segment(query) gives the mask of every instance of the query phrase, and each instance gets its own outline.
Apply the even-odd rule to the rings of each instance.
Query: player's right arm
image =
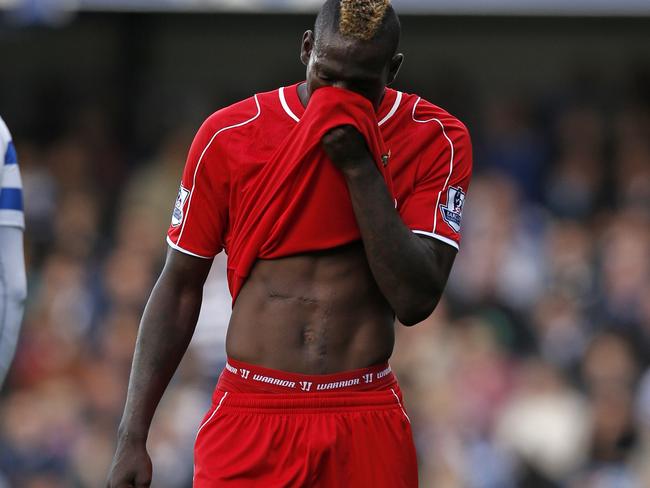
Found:
[[[218,147],[222,139],[216,140],[224,124],[223,116],[218,113],[208,119],[199,130],[190,149],[167,238],[170,247],[164,268],[150,296],[142,318],[137,339],[124,412],[119,426],[117,447],[107,484],[109,488],[149,487],[151,482],[152,465],[146,450],[146,440],[154,413],[165,390],[180,362],[191,340],[201,307],[203,287],[214,257],[221,251],[228,217],[229,187],[229,172]]]
[[[152,465],[146,450],[146,440],[154,413],[165,390],[180,362],[189,344],[195,328],[201,306],[203,286],[213,261],[194,257],[170,248],[164,268],[152,292],[143,315],[138,335],[128,390],[126,404],[118,432],[118,442],[108,481],[108,488],[150,487],[152,472]]]

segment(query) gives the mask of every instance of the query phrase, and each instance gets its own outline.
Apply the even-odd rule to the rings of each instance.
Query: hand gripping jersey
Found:
[[[458,248],[463,204],[471,173],[471,145],[466,128],[447,112],[415,96],[388,89],[377,114],[363,97],[341,89],[323,88],[314,93],[306,110],[300,102],[296,85],[260,94],[215,113],[201,127],[191,147],[174,210],[167,240],[171,247],[197,257],[212,258],[224,248],[228,254],[228,279],[234,302],[255,260],[276,258],[344,245],[360,238],[346,186],[342,176],[319,147],[322,135],[337,125],[354,124],[363,134],[402,219],[414,232],[432,237]]]
[[[8,226],[24,228],[22,185],[18,164],[17,157],[10,133],[2,118],[0,118],[0,226]]]

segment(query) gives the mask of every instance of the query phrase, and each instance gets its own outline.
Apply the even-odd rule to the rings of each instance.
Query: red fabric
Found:
[[[278,148],[242,197],[236,218],[232,224],[232,240],[229,247],[229,264],[231,291],[235,300],[256,259],[269,258],[280,248],[285,255],[298,252],[303,245],[305,236],[326,249],[359,239],[360,235],[349,198],[331,199],[332,195],[345,194],[346,186],[342,175],[331,163],[321,147],[321,139],[330,130],[341,125],[353,125],[363,135],[379,169],[383,169],[381,158],[385,151],[373,107],[367,99],[353,92],[337,88],[327,87],[315,91],[301,120]],[[329,225],[322,225],[324,217]]]
[[[402,404],[402,397],[398,385],[362,392],[294,393],[244,393],[228,390],[221,381],[213,396],[213,402],[198,430],[195,446],[194,488],[340,488],[413,488],[418,486],[417,464],[410,423]],[[311,381],[319,383],[319,376],[311,376]]]
[[[358,95],[333,88],[316,90],[306,110],[298,98],[296,85],[260,94],[219,111],[209,117],[198,132],[190,150],[172,223],[168,233],[168,242],[179,251],[211,259],[225,247],[228,254],[228,278],[234,301],[255,258],[271,259],[339,246],[359,239],[347,188],[340,173],[325,157],[320,148],[320,136],[330,128],[347,123],[358,126],[368,139],[377,163],[382,153],[392,153],[388,166],[378,165],[396,202],[397,211],[406,225],[415,232],[435,238],[457,247],[460,240],[460,220],[463,198],[469,185],[472,161],[471,144],[467,130],[458,120],[443,110],[418,97],[388,89],[376,115],[367,101]]]

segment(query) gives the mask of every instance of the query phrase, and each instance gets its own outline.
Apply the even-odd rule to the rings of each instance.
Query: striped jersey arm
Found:
[[[23,195],[22,184],[16,151],[9,130],[0,116],[0,226],[7,226],[18,227],[24,230]]]

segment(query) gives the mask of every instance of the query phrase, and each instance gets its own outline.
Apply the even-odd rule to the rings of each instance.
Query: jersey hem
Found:
[[[187,250],[181,247],[174,243],[173,242],[169,236],[167,236],[166,239],[168,245],[172,248],[178,251],[191,256],[203,259],[214,259],[215,255],[210,257],[200,255]]]
[[[445,237],[435,233],[417,230],[412,230],[412,232],[418,234],[427,236],[441,241],[453,247],[458,250],[459,250],[459,244],[451,239]]]

